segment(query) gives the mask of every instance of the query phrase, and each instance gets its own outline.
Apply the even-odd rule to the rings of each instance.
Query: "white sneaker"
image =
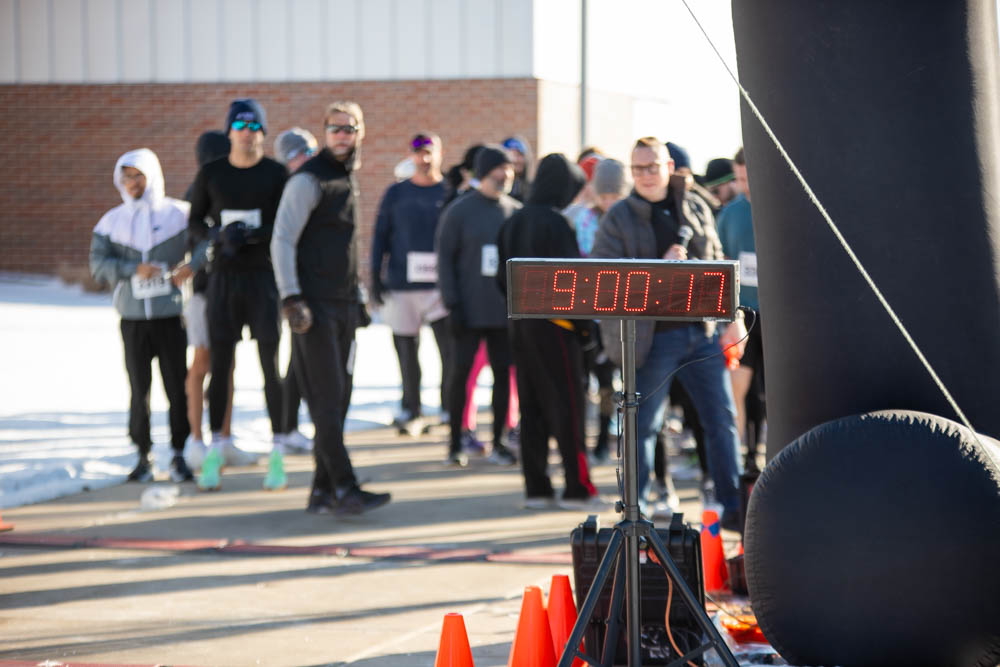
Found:
[[[600,512],[609,509],[610,505],[598,495],[593,495],[586,498],[577,499],[575,498],[562,498],[557,502],[560,509],[572,511],[589,511]]]
[[[235,444],[232,436],[226,437],[218,436],[218,440],[213,433],[213,447],[219,447],[222,453],[225,465],[234,467],[255,465],[260,458],[258,454],[247,452],[238,448]]]
[[[412,437],[417,437],[423,434],[426,426],[425,419],[420,415],[415,415],[408,411],[403,411],[395,417],[393,423],[397,428],[399,435],[408,435]]]
[[[670,493],[663,499],[652,505],[650,519],[665,521],[671,519],[674,513],[680,512],[680,500],[676,493]]]
[[[185,460],[189,468],[193,471],[199,470],[207,452],[207,448],[204,442],[189,435],[185,442],[183,454]]]
[[[275,436],[275,438],[281,438],[281,443],[284,447],[286,453],[309,453],[313,451],[313,440],[307,437],[297,430],[293,430],[288,433]]]
[[[558,505],[554,497],[541,496],[543,497],[529,497],[525,498],[522,504],[522,508],[528,510],[548,510],[557,509]]]

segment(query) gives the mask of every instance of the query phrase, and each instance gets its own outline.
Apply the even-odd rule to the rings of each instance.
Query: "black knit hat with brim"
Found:
[[[702,185],[708,188],[723,184],[730,181],[734,180],[734,174],[731,160],[727,158],[717,158],[709,161],[707,165]]]

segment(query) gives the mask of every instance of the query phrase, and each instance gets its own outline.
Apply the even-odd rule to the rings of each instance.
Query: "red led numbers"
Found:
[[[626,276],[625,298],[623,308],[627,312],[642,312],[646,310],[648,302],[649,291],[651,282],[651,274],[647,271],[629,271]],[[636,278],[634,285],[633,278]],[[641,281],[641,287],[638,285]]]
[[[553,300],[552,309],[558,311],[568,311],[572,310],[575,302],[577,272],[572,270],[565,269],[555,271],[553,281]],[[557,302],[566,302],[565,295],[568,294],[568,304],[564,305],[557,305]],[[564,286],[559,286],[561,281]]]
[[[697,261],[617,260],[547,260],[513,259],[508,261],[508,309],[511,317],[648,318],[664,320],[731,320],[738,301],[738,263],[731,261],[702,262]]]
[[[620,279],[620,274],[618,271],[606,270],[602,270],[597,272],[595,284],[595,291],[593,299],[594,310],[600,312],[612,312],[617,308]],[[604,283],[603,290],[601,283],[604,278]]]

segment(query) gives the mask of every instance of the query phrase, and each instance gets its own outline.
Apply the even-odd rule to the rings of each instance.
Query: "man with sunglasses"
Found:
[[[448,313],[437,288],[437,260],[434,243],[438,220],[447,191],[441,170],[441,139],[434,133],[419,133],[410,141],[411,157],[416,171],[411,178],[390,186],[384,194],[378,210],[371,250],[371,294],[373,302],[383,306],[383,320],[391,327],[402,379],[402,410],[396,422],[401,432],[418,435],[423,427],[420,392],[421,372],[418,357],[419,332],[422,324],[428,321],[438,346],[442,364],[441,409],[447,411],[447,380],[451,359],[446,317]],[[383,264],[387,266],[383,281]]]
[[[264,110],[255,99],[237,99],[231,103],[226,122],[231,148],[228,158],[210,162],[200,169],[192,186],[189,225],[194,238],[211,238],[213,252],[206,295],[211,354],[211,377],[208,394],[212,444],[203,461],[197,485],[203,490],[219,489],[222,464],[248,464],[248,456],[221,434],[229,392],[229,370],[233,363],[236,343],[242,338],[244,326],[249,326],[252,338],[256,339],[264,383],[264,394],[273,434],[281,434],[282,390],[277,361],[280,330],[278,295],[269,253],[269,248],[276,211],[287,176],[286,167],[264,156],[264,136],[267,130]],[[280,443],[275,439],[264,484],[267,489],[282,488],[286,484]]]
[[[289,180],[280,199],[271,250],[283,312],[293,333],[292,354],[297,376],[315,426],[314,453],[316,468],[306,512],[322,514],[349,515],[370,511],[389,502],[391,494],[366,492],[360,488],[344,443],[343,424],[349,398],[349,376],[353,371],[354,335],[361,314],[357,273],[358,193],[355,172],[360,166],[360,146],[365,133],[361,107],[353,102],[333,102],[324,113],[325,146],[320,153],[306,162]]]
[[[668,376],[675,372],[690,394],[704,427],[709,470],[715,483],[717,499],[724,507],[722,526],[728,529],[738,529],[740,506],[738,483],[740,467],[733,395],[720,346],[736,342],[746,334],[741,318],[729,325],[721,338],[713,323],[695,323],[642,320],[636,321],[636,388],[642,398],[638,409],[637,426],[639,501],[644,515],[652,515],[646,503],[656,439],[664,418]],[[651,136],[638,139],[631,154],[631,170],[634,182],[634,191],[607,211],[596,234],[591,258],[723,259],[722,250],[708,204],[689,192],[676,192],[670,181],[674,165],[663,142]],[[620,322],[608,319],[600,323],[605,350],[617,364],[621,364]],[[686,244],[681,241],[681,227],[688,227],[691,233]]]

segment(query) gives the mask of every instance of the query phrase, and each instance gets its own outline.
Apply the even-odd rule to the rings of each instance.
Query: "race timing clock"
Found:
[[[734,319],[739,299],[738,261],[602,259],[542,259],[518,258],[507,261],[507,292],[508,314],[510,318],[591,319],[649,319],[673,321],[730,321]]]

